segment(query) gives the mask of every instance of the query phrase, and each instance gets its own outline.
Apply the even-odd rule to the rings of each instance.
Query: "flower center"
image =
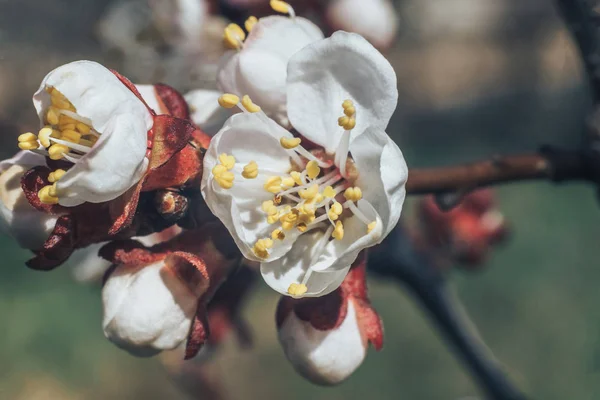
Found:
[[[356,186],[358,171],[354,162],[348,155],[351,130],[356,126],[356,110],[351,99],[343,102],[344,116],[338,119],[338,124],[345,130],[333,160],[322,149],[311,152],[301,146],[302,138],[281,136],[280,145],[287,150],[294,166],[291,170],[280,174],[261,168],[259,162],[251,161],[242,168],[237,168],[244,179],[263,179],[263,190],[271,194],[273,198],[262,203],[261,208],[265,215],[266,220],[273,228],[269,236],[259,239],[254,245],[252,250],[258,258],[267,259],[272,248],[285,239],[287,234],[295,228],[302,234],[318,228],[324,232],[322,239],[316,245],[316,250],[310,265],[315,264],[330,240],[342,240],[344,236],[344,221],[355,215],[366,227],[364,234],[369,234],[376,226],[377,222],[369,219],[356,205],[364,197],[360,187]],[[235,156],[223,153],[219,157],[219,163],[212,170],[213,177],[217,184],[226,190],[234,186],[236,167]],[[269,124],[268,117],[245,95],[240,105],[238,96],[226,94],[219,101],[222,106],[231,108],[237,105],[245,112],[256,113]],[[301,282],[292,284],[287,292],[293,295],[303,295],[307,289],[306,284],[312,271],[310,267]]]
[[[97,141],[101,134],[92,128],[90,120],[79,115],[73,105],[60,91],[52,87],[47,87],[46,90],[50,96],[51,104],[44,112],[44,121],[45,125],[36,135],[30,132],[18,136],[18,146],[23,150],[28,150],[48,156],[51,160],[64,160],[68,162],[75,163],[83,156],[89,152]],[[49,181],[54,184],[42,188],[38,194],[40,199],[43,203],[52,204],[58,203],[58,196],[56,192],[56,181],[64,175],[65,170],[59,169],[50,174]]]

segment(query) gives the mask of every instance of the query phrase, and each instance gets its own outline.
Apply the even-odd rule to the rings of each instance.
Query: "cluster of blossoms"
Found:
[[[237,329],[237,308],[252,279],[230,282],[243,271],[252,275],[259,272],[267,284],[282,295],[277,314],[279,337],[285,353],[299,373],[316,383],[335,384],[345,379],[363,362],[369,342],[379,349],[383,341],[381,321],[368,301],[365,278],[367,249],[382,242],[398,222],[403,205],[408,171],[401,151],[385,132],[397,102],[396,76],[389,62],[363,36],[340,31],[326,38],[316,25],[297,15],[288,3],[272,0],[272,9],[288,15],[247,19],[244,29],[232,23],[224,29],[224,43],[231,50],[224,55],[216,80],[221,91],[210,104],[195,92],[183,96],[167,85],[136,86],[117,73],[91,61],[80,61],[62,66],[47,74],[33,100],[40,119],[41,130],[20,135],[17,142],[22,152],[0,164],[3,226],[35,256],[26,263],[34,269],[50,270],[64,263],[71,255],[93,249],[105,262],[102,296],[104,307],[103,330],[112,342],[135,355],[146,356],[183,346],[186,359],[217,345],[227,330]],[[211,138],[205,131],[216,123],[219,127]]]

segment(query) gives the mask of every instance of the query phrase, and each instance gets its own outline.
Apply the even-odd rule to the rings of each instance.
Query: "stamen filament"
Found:
[[[344,208],[348,208],[355,215],[364,223],[368,226],[372,221],[369,220],[358,208],[354,203],[350,201],[346,201],[344,204]]]

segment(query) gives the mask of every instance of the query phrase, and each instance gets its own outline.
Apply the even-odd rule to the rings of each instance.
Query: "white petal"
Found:
[[[34,104],[42,123],[45,111],[50,104],[50,95],[44,90],[48,87],[55,87],[75,106],[78,115],[90,120],[94,129],[101,134],[101,138],[91,151],[81,158],[79,162],[66,173],[58,186],[61,205],[74,206],[87,201],[96,203],[111,200],[123,193],[138,181],[145,171],[148,161],[145,157],[147,145],[147,133],[153,124],[153,118],[143,103],[106,68],[97,63],[88,61],[77,61],[60,67],[49,73],[34,96]]]
[[[398,95],[396,84],[396,75],[390,63],[369,43],[359,35],[345,32],[336,32],[331,37],[309,45],[292,57],[288,66],[287,102],[288,114],[291,124],[305,137],[333,152],[339,143],[343,129],[337,125],[337,118],[343,115],[342,102],[348,98],[354,102],[356,110],[356,126],[352,132],[352,138],[359,136],[367,127],[374,126],[384,131],[396,107]]]
[[[102,290],[102,296],[104,308],[103,327],[106,337],[118,346],[137,356],[151,356],[163,350],[175,349],[187,338],[197,306],[197,298],[186,284],[160,262],[140,268],[120,266],[110,275]]]
[[[241,96],[247,94],[271,116],[280,120],[285,114],[287,66],[290,57],[307,45],[323,38],[322,32],[311,22],[301,17],[293,18],[278,16],[264,17],[254,26],[241,50],[226,54],[222,60],[217,79],[219,87],[223,92],[233,93]]]
[[[337,30],[342,30],[356,33],[362,36],[375,46],[379,48],[386,48],[390,46],[397,33],[398,23],[398,18],[393,5],[389,0],[334,0],[329,5],[327,11],[327,18],[330,24]]]
[[[21,187],[20,180],[24,173],[33,166],[46,164],[44,157],[28,151],[21,151],[13,158],[0,162],[0,230],[14,238],[22,248],[34,250],[40,249],[54,228],[57,217],[34,209],[26,199]]]
[[[349,300],[348,308],[346,317],[340,326],[332,330],[324,331],[316,329],[308,322],[300,320],[292,310],[280,328],[278,334],[279,340],[287,357],[299,374],[314,383],[324,385],[332,385],[340,383],[351,375],[362,363],[366,355],[366,346],[362,338],[353,301]]]
[[[218,99],[222,95],[221,91],[200,89],[189,92],[184,96],[190,108],[191,118],[194,123],[205,133],[212,136],[222,128],[225,122],[232,114],[232,110],[221,107],[218,103]]]
[[[323,232],[317,231],[312,231],[301,235],[297,238],[292,247],[284,256],[274,261],[261,263],[261,273],[266,283],[272,288],[281,294],[290,296],[287,291],[291,283],[302,283],[304,278],[316,256],[317,243],[323,238]],[[316,297],[323,296],[337,289],[346,276],[351,264],[347,264],[344,268],[340,268],[336,270],[318,271],[313,271],[306,283],[307,291],[302,297]]]
[[[56,184],[57,192],[59,196],[59,204],[66,206],[75,206],[87,202],[97,203],[111,200],[119,196],[138,182],[148,168],[148,160],[145,156],[146,150],[146,141],[142,147],[140,140],[142,135],[146,137],[147,132],[142,120],[124,114],[113,115],[98,141],[91,150],[69,169]]]
[[[350,150],[359,172],[359,177],[356,183],[362,190],[364,198],[372,205],[383,222],[382,233],[380,241],[385,238],[398,222],[406,195],[405,185],[408,177],[408,168],[401,151],[392,139],[383,131],[373,128],[367,130],[364,134],[351,143]]]
[[[364,249],[372,246],[382,241],[382,220],[370,203],[364,200],[360,200],[357,204],[358,210],[371,222],[377,222],[376,227],[370,232],[368,232],[366,223],[356,216],[349,217],[343,220],[344,234],[342,240],[331,240],[326,246],[321,256],[312,266],[313,270],[318,271],[330,271],[344,269],[355,261],[360,251]]]
[[[265,213],[261,210],[262,201],[273,199],[273,194],[264,190],[263,185],[268,177],[281,175],[289,171],[291,167],[288,153],[280,145],[279,141],[267,131],[269,127],[255,114],[238,114],[231,117],[220,132],[212,139],[208,150],[204,158],[204,169],[201,190],[209,208],[227,227],[245,257],[253,260],[260,261],[252,252],[252,248],[258,239],[269,237],[271,232],[275,227],[267,223]],[[236,166],[232,171],[236,175],[232,189],[223,189],[213,179],[212,168],[219,163],[218,156],[223,153],[236,157]],[[270,172],[260,173],[256,179],[244,179],[241,174],[243,167],[251,161],[256,161],[259,168]],[[281,244],[273,248],[269,259],[280,257],[291,245],[296,235],[293,230]]]
[[[72,266],[72,273],[75,280],[84,283],[93,283],[100,282],[105,273],[112,264],[98,255],[98,251],[107,243],[105,242],[89,245],[91,246],[76,250],[67,261],[68,265]]]
[[[168,111],[160,98],[157,93],[154,85],[135,85],[138,91],[148,106],[155,111],[157,115],[164,114],[168,114]]]

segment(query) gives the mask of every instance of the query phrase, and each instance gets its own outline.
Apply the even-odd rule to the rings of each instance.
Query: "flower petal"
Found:
[[[205,133],[212,136],[218,132],[223,126],[225,122],[232,114],[232,110],[221,107],[218,102],[219,97],[223,94],[220,91],[200,89],[189,92],[184,96],[189,105],[192,121]]]
[[[290,284],[295,283],[302,283],[305,276],[311,266],[311,263],[316,256],[317,245],[319,241],[323,239],[323,231],[314,231],[303,234],[297,238],[294,244],[289,251],[282,257],[274,261],[261,263],[261,273],[266,283],[272,288],[281,294],[289,296],[288,291]],[[350,263],[344,267],[335,270],[319,271],[313,271],[310,276],[306,284],[308,291],[300,297],[317,297],[325,295],[337,289],[345,278],[350,267]]]
[[[91,121],[92,127],[102,135],[97,144],[68,171],[57,186],[61,205],[74,206],[87,201],[96,203],[114,199],[131,187],[141,178],[147,166],[146,152],[147,144],[147,133],[152,127],[154,119],[144,104],[109,70],[97,63],[89,61],[77,61],[57,68],[47,75],[33,98],[36,109],[43,124],[44,113],[51,103],[50,96],[45,89],[52,86],[62,93],[74,106],[78,115]]]
[[[398,95],[396,84],[396,76],[390,62],[360,35],[344,32],[336,32],[331,37],[309,45],[292,57],[288,65],[287,98],[288,116],[292,125],[303,135],[332,153],[338,146],[343,130],[337,123],[337,118],[343,114],[342,102],[348,98],[354,102],[356,110],[356,126],[352,131],[352,138],[359,136],[369,126],[385,129],[396,107]]]
[[[252,248],[258,239],[269,237],[274,227],[266,222],[266,215],[261,208],[262,202],[273,198],[273,194],[263,189],[266,178],[283,174],[291,169],[289,154],[281,147],[279,142],[269,131],[269,126],[256,114],[238,114],[231,117],[220,132],[212,139],[208,150],[204,158],[204,170],[201,188],[204,197],[209,208],[224,224],[232,235],[236,243],[246,258],[258,261],[263,261],[252,252]],[[212,172],[213,167],[219,163],[218,156],[223,153],[234,155],[236,163],[232,171],[235,176],[233,187],[225,190],[215,182]],[[279,257],[288,250],[297,234],[293,229],[284,241],[278,241],[271,251],[269,260]],[[251,161],[255,161],[260,169],[257,179],[244,179],[241,174],[243,167]],[[283,128],[279,127],[283,132],[287,132]]]
[[[219,88],[224,92],[237,94],[241,96],[247,94],[271,116],[279,120],[285,116],[285,87],[287,75],[287,65],[290,57],[307,45],[323,38],[323,34],[316,25],[301,17],[293,18],[278,16],[271,16],[260,19],[253,28],[240,51],[230,52],[223,58],[217,78]]]
[[[168,111],[160,98],[157,93],[154,85],[145,84],[143,85],[134,85],[148,106],[155,111],[157,115],[164,114],[168,114]]]
[[[31,167],[45,164],[45,157],[28,151],[21,151],[12,158],[0,162],[0,231],[12,236],[18,243],[20,247],[35,250],[40,249],[53,230],[57,217],[37,210],[30,205],[21,187],[21,177]]]
[[[375,228],[369,232],[365,223],[359,217],[355,216],[350,217],[343,220],[344,232],[344,237],[340,240],[331,240],[325,247],[322,254],[312,266],[313,271],[323,271],[342,270],[355,261],[360,251],[381,242],[383,224],[382,220],[376,211],[367,200],[358,200],[357,207],[361,213],[371,222],[376,222]]]
[[[87,202],[97,203],[112,200],[121,195],[138,182],[147,169],[149,160],[145,157],[146,151],[146,141],[142,146],[140,139],[147,136],[147,127],[142,119],[134,118],[128,114],[112,115],[110,120],[104,127],[103,133],[91,151],[77,161],[63,176],[56,184],[60,204],[64,206],[75,206]]]
[[[380,241],[385,238],[398,222],[406,195],[405,185],[408,178],[408,168],[401,151],[392,139],[384,132],[375,128],[370,128],[361,136],[351,143],[350,150],[359,172],[359,177],[356,183],[362,190],[365,199],[373,206],[383,223]]]

